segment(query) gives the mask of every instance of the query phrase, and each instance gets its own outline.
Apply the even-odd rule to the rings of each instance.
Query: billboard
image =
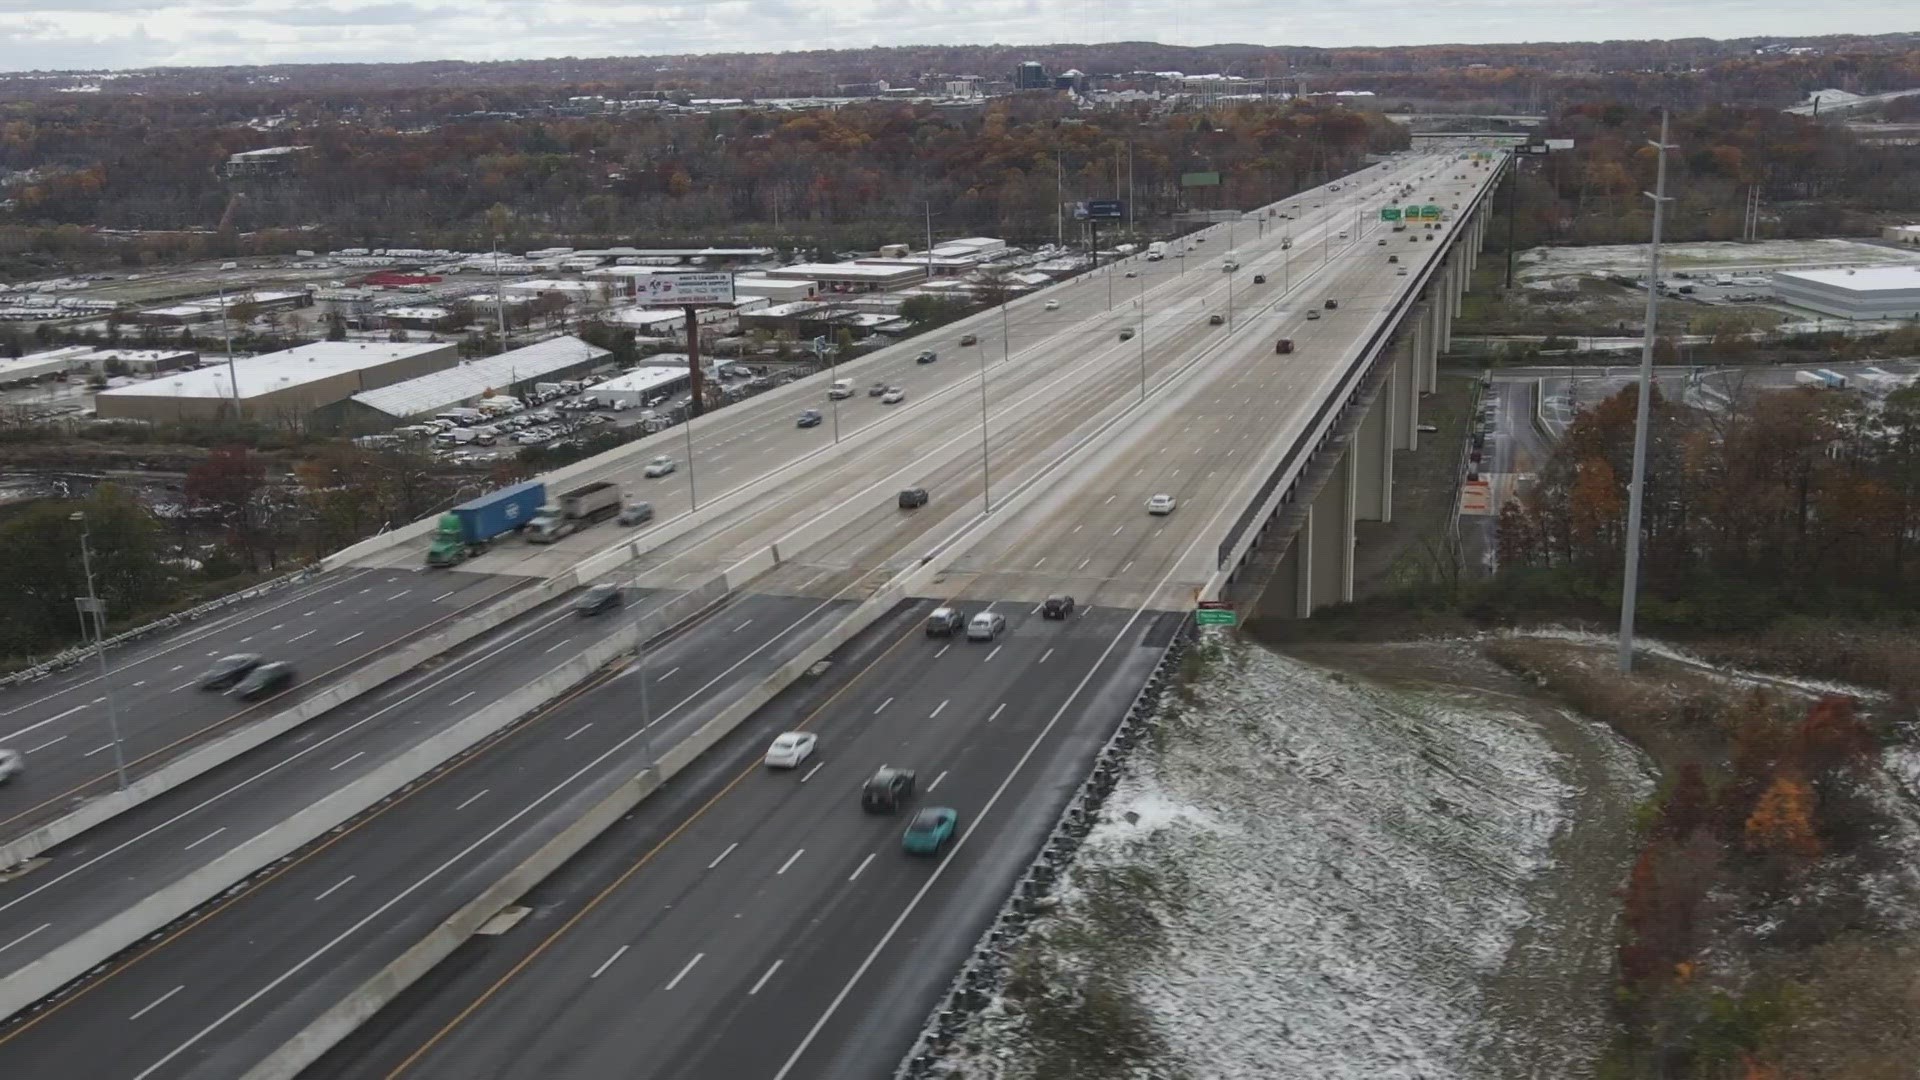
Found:
[[[1119,220],[1125,218],[1125,204],[1118,200],[1094,200],[1076,204],[1074,217],[1078,220]]]
[[[1219,186],[1221,182],[1221,176],[1218,171],[1212,172],[1195,172],[1183,173],[1181,177],[1181,187]]]
[[[707,304],[728,304],[734,302],[733,275],[729,273],[701,272],[682,272],[678,273],[656,273],[643,278],[638,284],[638,291],[646,304],[660,306]]]

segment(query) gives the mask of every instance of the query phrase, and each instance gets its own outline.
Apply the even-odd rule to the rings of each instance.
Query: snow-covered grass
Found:
[[[1755,243],[1720,242],[1668,243],[1662,246],[1663,270],[1703,270],[1726,271],[1749,268],[1759,271],[1778,269],[1898,264],[1916,262],[1914,254],[1893,248],[1842,239],[1766,240]],[[1646,249],[1643,245],[1600,245],[1596,246],[1535,248],[1519,254],[1519,276],[1524,283],[1565,278],[1569,275],[1623,274],[1637,278],[1645,273]]]
[[[1528,913],[1525,886],[1545,867],[1571,791],[1557,778],[1555,754],[1528,719],[1463,693],[1391,691],[1236,643],[1210,662],[1189,666],[1190,684],[1164,704],[1157,737],[1143,744],[1059,889],[1059,904],[1017,948],[1007,992],[933,1075],[1007,1079],[1063,1075],[1182,1076],[1212,1080],[1475,1077],[1469,1046],[1480,1007],[1480,981],[1498,969]]]

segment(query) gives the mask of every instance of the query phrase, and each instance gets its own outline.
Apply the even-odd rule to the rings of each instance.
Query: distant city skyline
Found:
[[[1188,46],[1226,42],[1327,47],[1704,37],[1796,36],[1887,33],[1920,28],[1912,0],[1857,0],[1825,5],[1775,0],[1644,0],[1605,3],[1588,0],[1349,0],[1316,8],[1250,0],[728,0],[612,3],[605,0],[14,0],[0,16],[0,69],[15,71],[295,63],[529,60],[554,57],[774,51],[916,45],[1042,45],[1052,42],[1150,41]]]

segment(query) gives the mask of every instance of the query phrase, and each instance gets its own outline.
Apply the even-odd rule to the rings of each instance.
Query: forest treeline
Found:
[[[1082,114],[1060,97],[1001,98],[972,113],[890,101],[801,114],[765,111],[471,121],[415,131],[331,123],[281,136],[311,146],[285,178],[227,179],[216,172],[228,155],[260,141],[244,129],[157,126],[163,102],[138,102],[85,123],[14,121],[0,127],[0,167],[35,170],[32,180],[14,187],[16,232],[15,243],[60,254],[102,243],[86,227],[155,230],[208,229],[225,220],[231,233],[283,230],[276,242],[301,246],[400,242],[484,249],[495,235],[508,247],[559,236],[629,244],[637,239],[735,240],[832,249],[918,239],[929,225],[940,236],[983,234],[1036,242],[1056,236],[1059,201],[1134,195],[1136,216],[1157,222],[1180,208],[1255,205],[1363,166],[1366,155],[1406,147],[1407,132],[1379,115],[1317,104],[1242,104],[1162,114],[1143,106]],[[1221,172],[1223,187],[1182,189],[1183,172]]]
[[[1736,395],[1736,405],[1722,412],[1698,412],[1659,397],[1653,399],[1643,524],[1641,611],[1656,625],[1750,631],[1795,612],[1909,624],[1920,587],[1920,388],[1897,391],[1879,406],[1850,395],[1803,389]],[[1577,416],[1526,494],[1505,506],[1498,525],[1499,561],[1510,580],[1597,599],[1617,594],[1625,544],[1636,393],[1630,388]]]
[[[173,97],[188,111],[240,102],[257,114],[281,112],[312,120],[344,110],[357,115],[404,109],[416,117],[527,107],[575,94],[635,95],[653,93],[760,98],[832,94],[839,85],[884,80],[895,86],[937,85],[939,77],[969,75],[1005,80],[1019,62],[1038,61],[1055,73],[1075,69],[1104,76],[1173,71],[1304,81],[1308,90],[1361,89],[1418,100],[1528,99],[1545,93],[1557,101],[1640,100],[1649,93],[1675,106],[1722,102],[1784,105],[1814,89],[1836,87],[1866,93],[1920,85],[1920,51],[1910,34],[1514,43],[1335,48],[1236,43],[1184,46],[1141,41],[1031,45],[921,45],[766,53],[548,58],[489,62],[433,62],[151,69],[118,73],[105,83],[90,74],[0,73],[0,100],[70,101],[73,85],[99,86],[100,98]]]

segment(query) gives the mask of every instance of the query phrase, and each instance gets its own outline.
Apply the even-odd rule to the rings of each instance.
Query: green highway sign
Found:
[[[1395,207],[1381,208],[1380,215],[1382,221],[1397,221],[1401,219],[1401,211]]]
[[[1214,625],[1233,626],[1237,624],[1236,615],[1232,610],[1210,609],[1202,609],[1195,612],[1196,624],[1201,626]]]
[[[1437,220],[1441,215],[1441,208],[1436,205],[1429,204],[1419,208],[1421,218],[1427,220]]]
[[[1195,172],[1183,173],[1181,177],[1181,187],[1194,187],[1217,186],[1221,185],[1221,174],[1215,170],[1207,172]]]

